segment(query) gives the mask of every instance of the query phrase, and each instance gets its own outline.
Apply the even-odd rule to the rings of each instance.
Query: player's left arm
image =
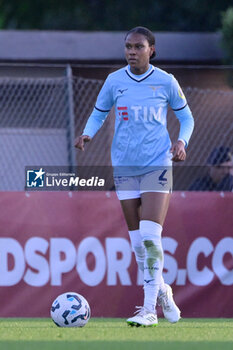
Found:
[[[183,141],[184,140],[179,140],[174,143],[173,144],[170,150],[170,151],[173,155],[172,159],[171,160],[175,162],[184,161],[186,158],[186,154],[185,147]]]
[[[174,77],[171,82],[170,95],[170,100],[169,102],[175,114],[178,119],[180,124],[180,128],[178,140],[172,145],[171,150],[173,156],[172,160],[176,162],[185,160],[186,154],[185,148],[187,148],[190,139],[194,128],[194,121],[191,110],[188,105],[185,97],[178,83]]]

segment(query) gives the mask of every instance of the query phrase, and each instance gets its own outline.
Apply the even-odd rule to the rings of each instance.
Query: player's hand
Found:
[[[179,140],[173,144],[170,150],[171,153],[173,154],[172,161],[176,162],[183,161],[186,159],[186,153],[184,145],[182,141]]]
[[[83,151],[84,151],[84,145],[85,143],[90,141],[91,139],[91,137],[87,135],[80,135],[82,136],[78,136],[75,140],[75,147]]]

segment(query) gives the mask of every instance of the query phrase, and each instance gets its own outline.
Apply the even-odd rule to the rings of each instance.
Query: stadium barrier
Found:
[[[86,152],[81,152],[74,149],[74,137],[82,132],[88,117],[94,106],[97,95],[104,81],[73,76],[70,66],[68,64],[65,76],[49,78],[27,77],[0,77],[0,161],[2,165],[0,169],[0,191],[23,191],[25,187],[25,166],[32,166],[76,166],[107,166],[111,165],[110,154],[110,148],[114,127],[113,109],[103,126],[91,143],[86,146]],[[224,145],[233,150],[233,140],[232,136],[233,130],[232,116],[233,104],[233,92],[229,90],[202,89],[192,87],[188,87],[183,89],[193,113],[195,120],[195,129],[188,148],[187,159],[183,167],[187,168],[194,167],[189,171],[178,171],[174,181],[175,189],[187,189],[194,179],[207,170],[203,167],[211,150],[217,146]],[[170,109],[168,115],[168,127],[172,141],[178,137],[179,123]],[[180,163],[174,167],[180,169]]]
[[[130,247],[127,229],[119,203],[114,192],[97,191],[93,192],[2,192],[0,198],[0,298],[1,302],[0,317],[48,317],[51,305],[56,296],[67,291],[74,291],[84,295],[89,302],[92,310],[92,316],[115,317],[127,317],[133,313],[135,305],[140,305],[143,301],[142,276],[138,270]],[[164,276],[166,282],[172,285],[176,301],[182,311],[182,317],[233,317],[233,309],[229,307],[232,303],[233,267],[233,246],[232,229],[233,193],[205,193],[175,192],[172,196],[167,218],[163,229],[163,245],[165,252]]]

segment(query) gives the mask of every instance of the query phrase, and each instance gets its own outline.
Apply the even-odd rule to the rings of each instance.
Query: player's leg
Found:
[[[146,192],[141,194],[141,200],[142,202],[141,211],[140,232],[142,236],[146,250],[145,251],[144,280],[144,305],[148,310],[153,310],[156,305],[157,298],[163,309],[164,315],[170,322],[177,322],[180,317],[180,311],[173,300],[171,287],[165,284],[162,275],[163,265],[164,261],[162,243],[161,239],[162,229],[169,205],[170,197],[170,193],[152,192]]]
[[[141,199],[142,203],[141,208],[140,233],[141,233],[145,248],[144,273],[144,305],[148,310],[154,311],[156,306],[158,294],[161,287],[162,275],[164,262],[164,258],[161,238],[164,221],[167,213],[170,197],[170,193],[154,192],[145,192],[141,194]]]
[[[139,224],[140,218],[139,208],[141,204],[140,193],[139,188],[140,188],[138,176],[132,176],[130,177],[123,176],[119,177],[114,177],[114,180],[116,189],[116,193],[121,204],[123,212],[128,228],[129,235],[133,252],[134,252],[138,266],[143,272],[144,266],[144,258],[145,256],[144,251],[144,247],[141,236],[139,228]]]
[[[155,222],[156,222],[162,226],[163,226],[167,213],[169,205],[171,193],[155,192],[143,192],[141,195],[141,220],[149,220]]]
[[[149,192],[141,194],[141,214],[139,228],[145,249],[144,270],[144,305],[139,309],[137,314],[126,321],[131,325],[141,326],[153,326],[157,325],[156,304],[161,281],[163,265],[163,254],[161,242],[161,237],[162,227],[167,211],[170,195],[166,193],[152,193]]]
[[[135,254],[136,260],[140,269],[143,271],[144,269],[145,252],[145,248],[142,239],[139,228],[140,218],[139,210],[141,203],[141,198],[133,198],[135,199],[120,200],[125,219],[128,226],[129,234],[131,242],[132,248]],[[127,320],[128,324],[132,325],[141,326],[153,326],[157,325],[157,316],[155,313],[145,309],[144,307],[138,307],[138,310],[136,312],[137,315],[128,319]]]
[[[129,230],[131,231],[138,230],[139,228],[139,220],[140,222],[139,214],[139,210],[141,203],[141,199],[139,198],[132,198],[128,199],[120,200],[121,205],[126,222]]]
[[[144,269],[145,248],[143,243],[139,228],[140,216],[139,210],[141,203],[141,199],[139,198],[135,198],[133,199],[129,199],[120,201],[124,216],[128,227],[128,231],[131,243],[132,249],[135,255],[135,256],[139,269],[143,271]]]

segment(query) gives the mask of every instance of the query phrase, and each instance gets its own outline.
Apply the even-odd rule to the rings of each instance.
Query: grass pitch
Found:
[[[49,319],[30,319],[0,319],[0,350],[62,350],[79,350],[81,349],[94,350],[98,349],[105,350],[137,350],[141,349],[146,350],[150,349],[157,350],[197,350],[217,350],[221,349],[228,350],[233,349],[233,319],[182,319],[176,324],[171,324],[160,318],[158,327],[146,328],[141,328],[131,327],[127,325],[124,319],[96,318],[92,318],[84,328],[59,328]]]

